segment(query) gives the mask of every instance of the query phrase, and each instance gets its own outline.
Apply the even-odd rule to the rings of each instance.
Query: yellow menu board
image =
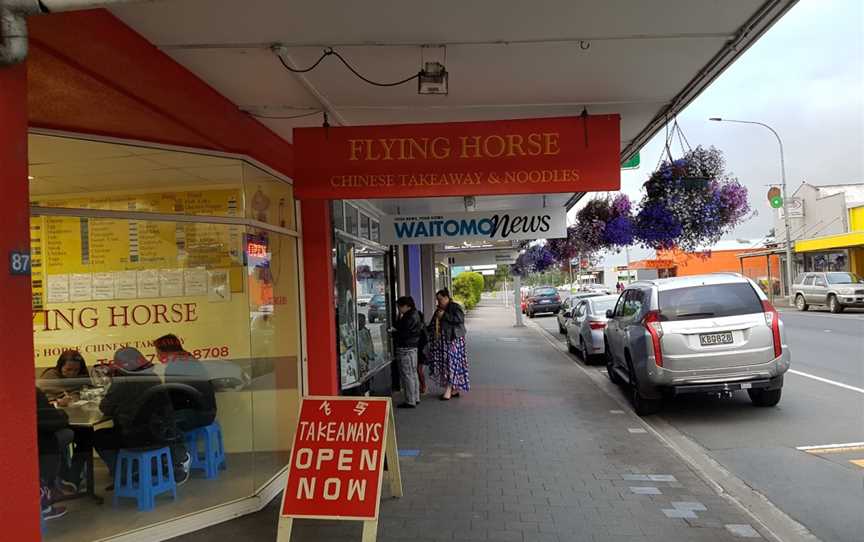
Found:
[[[55,216],[37,216],[31,218],[31,251],[34,255],[33,276],[33,308],[43,309],[47,303],[109,298],[112,281],[120,287],[121,279],[109,274],[132,271],[159,270],[159,279],[150,276],[138,277],[139,284],[144,284],[136,297],[153,297],[159,286],[154,280],[161,280],[161,286],[173,296],[183,291],[182,284],[176,284],[178,275],[166,272],[172,269],[195,268],[233,270],[236,279],[243,264],[243,227],[216,224]],[[219,216],[239,216],[241,204],[240,191],[234,188],[205,191],[172,192],[92,198],[52,199],[33,201],[34,205],[51,207]],[[130,298],[130,288],[125,287],[119,297]],[[242,281],[237,280],[231,286],[242,289]]]
[[[31,216],[31,252],[33,256],[33,319],[37,366],[50,366],[65,348],[78,348],[91,362],[109,359],[115,350],[125,345],[137,347],[149,355],[152,351],[152,339],[166,333],[177,333],[194,355],[203,359],[244,359],[249,357],[249,311],[247,298],[231,294],[244,291],[244,227],[220,224],[58,216]],[[216,190],[32,201],[37,206],[191,215],[240,216],[242,205],[239,190]]]

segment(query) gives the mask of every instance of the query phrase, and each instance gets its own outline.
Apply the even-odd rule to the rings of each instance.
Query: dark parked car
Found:
[[[549,313],[558,314],[561,309],[561,299],[556,287],[539,287],[532,290],[526,302],[526,314],[531,318],[540,313]]]
[[[369,301],[367,306],[368,310],[367,316],[369,324],[377,322],[375,320],[382,321],[386,316],[386,311],[385,307],[386,299],[384,294],[375,294]]]

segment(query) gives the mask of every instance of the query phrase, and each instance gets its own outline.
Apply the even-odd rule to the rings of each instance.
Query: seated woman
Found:
[[[55,367],[46,369],[40,376],[40,380],[48,380],[56,382],[41,382],[40,386],[46,394],[60,406],[66,406],[76,398],[71,395],[90,383],[89,374],[84,357],[76,350],[66,350],[60,354]]]
[[[36,396],[40,486],[43,519],[54,519],[60,517],[66,513],[66,508],[54,505],[55,502],[66,496],[65,489],[61,482],[61,470],[66,461],[66,451],[73,438],[73,434],[69,427],[68,417],[65,412],[52,406],[43,392],[36,387]]]

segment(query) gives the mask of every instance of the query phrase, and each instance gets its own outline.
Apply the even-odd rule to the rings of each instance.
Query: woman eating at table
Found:
[[[39,379],[57,381],[52,383],[44,382],[39,385],[58,406],[66,406],[76,398],[70,395],[90,383],[89,374],[84,357],[76,350],[70,349],[62,352],[58,358],[55,367],[48,368],[41,375]]]

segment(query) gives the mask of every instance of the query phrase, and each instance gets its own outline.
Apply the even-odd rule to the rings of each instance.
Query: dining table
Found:
[[[61,500],[70,500],[85,497],[92,498],[101,504],[104,499],[95,493],[94,462],[94,435],[97,428],[110,427],[112,423],[111,418],[102,413],[98,406],[101,398],[96,397],[89,399],[81,399],[73,401],[64,406],[57,406],[67,414],[70,427],[74,432],[88,432],[82,439],[88,443],[85,460],[86,464],[86,492],[66,497]]]

